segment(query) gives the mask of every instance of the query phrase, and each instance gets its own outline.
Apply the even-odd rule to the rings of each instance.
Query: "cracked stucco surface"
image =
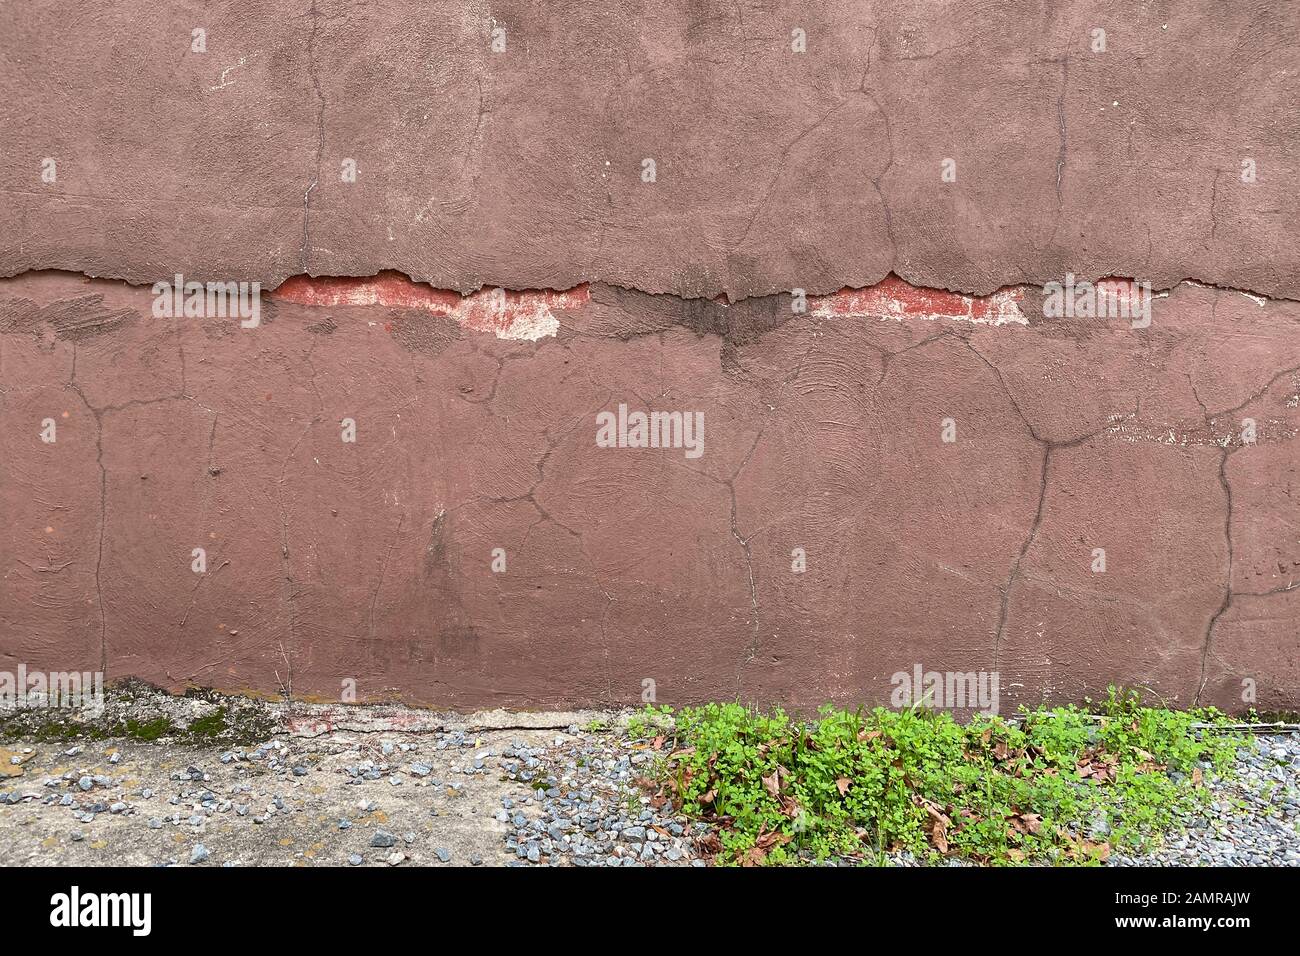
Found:
[[[7,141],[0,165],[0,275],[51,267],[145,283],[171,273],[276,284],[292,274],[371,275],[392,268],[441,288],[568,288],[588,280],[687,296],[744,298],[798,287],[819,293],[874,284],[892,271],[916,285],[985,294],[1013,282],[1040,283],[1065,274],[1138,276],[1163,289],[1186,277],[1283,298],[1300,295],[1294,224],[1300,217],[1300,8],[1273,0],[1043,3],[1038,0],[840,0],[828,3],[580,2],[555,10],[524,1],[433,0],[414,14],[406,3],[299,2],[78,5],[37,0],[0,9],[0,115]],[[57,185],[38,178],[43,157],[59,161]],[[192,28],[207,30],[207,53],[189,52]],[[792,28],[807,31],[808,53],[790,52]],[[1091,52],[1091,29],[1107,30],[1107,52]],[[956,160],[957,182],[939,182],[943,159]],[[640,181],[643,159],[656,160],[657,182]],[[492,26],[505,30],[506,51],[491,52]],[[357,182],[341,182],[341,162],[357,161]],[[1257,182],[1239,181],[1245,158],[1256,161]]]
[[[414,17],[406,4],[314,0],[293,5],[9,3],[0,9],[0,661],[335,699],[354,678],[360,696],[464,708],[638,702],[652,678],[662,703],[735,696],[810,706],[887,700],[890,675],[919,663],[931,670],[999,670],[1004,705],[1142,685],[1175,702],[1239,708],[1243,679],[1258,683],[1258,707],[1300,707],[1300,8],[1278,2],[429,3]],[[265,304],[262,326],[153,317],[148,284],[183,272],[190,279],[262,281],[309,275],[376,278],[392,294],[295,278]],[[1152,324],[1044,318],[1037,286],[1065,275],[1136,277],[1170,291],[1154,300]],[[703,410],[708,452],[699,459],[593,445],[595,413],[628,402],[640,408]],[[962,321],[887,309],[889,295],[1014,292],[1014,321]],[[513,288],[536,309],[513,339],[478,304],[436,291]],[[433,286],[428,303],[408,302],[402,274]],[[828,296],[792,315],[787,290]],[[807,30],[808,54],[789,53],[789,29]],[[190,549],[205,547],[210,570],[190,572]],[[1107,29],[1107,53],[1090,51],[1089,30]],[[356,445],[339,440],[341,419],[359,423]],[[790,573],[791,549],[807,552],[808,573]],[[489,29],[506,29],[507,51],[491,53]],[[204,54],[189,52],[190,29],[207,30]],[[956,420],[958,442],[939,442],[940,421]],[[57,160],[58,182],[40,181],[42,158]],[[1092,549],[1106,549],[1107,573],[1091,572]],[[38,439],[43,418],[55,418],[60,438]],[[494,548],[509,555],[506,574],[490,571]],[[957,181],[940,182],[941,161],[955,159]],[[343,159],[355,159],[357,182],[340,180]],[[1254,444],[1241,441],[1244,418],[1258,423]],[[1259,179],[1243,183],[1239,165],[1253,159]]]
[[[1261,705],[1296,702],[1296,437],[1300,430],[1300,306],[1187,283],[1155,302],[1149,330],[1093,320],[1045,320],[1030,308],[1028,325],[802,315],[755,335],[734,334],[786,309],[784,298],[727,305],[637,294],[597,284],[552,336],[530,343],[467,330],[421,309],[275,302],[256,331],[224,319],[180,322],[150,316],[150,290],[55,273],[6,281],[1,299],[5,584],[0,609],[10,656],[133,674],[173,687],[191,683],[332,697],[352,677],[361,696],[450,705],[637,702],[646,677],[672,702],[734,695],[800,704],[888,698],[890,674],[911,668],[1000,671],[1006,702],[1098,692],[1111,680],[1151,687],[1169,700],[1234,705],[1244,677],[1258,682]],[[680,449],[614,450],[594,446],[595,413],[625,400],[640,408],[704,410],[707,453],[692,461]],[[208,549],[209,573],[190,572],[190,548]],[[58,421],[57,444],[36,439],[43,418]],[[358,421],[356,445],[339,441],[342,418]],[[790,573],[791,549],[805,549],[809,572]],[[1093,547],[1107,549],[1107,573],[1091,572]],[[490,572],[495,547],[507,550],[508,573]],[[1254,445],[1239,439],[1245,416],[1259,423]],[[957,443],[938,440],[945,417],[956,420]]]

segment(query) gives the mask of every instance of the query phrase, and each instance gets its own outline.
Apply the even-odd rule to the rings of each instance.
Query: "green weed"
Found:
[[[1244,738],[1225,731],[1196,729],[1193,724],[1227,722],[1216,710],[1179,711],[1141,706],[1138,695],[1114,690],[1094,707],[1023,708],[1017,721],[981,716],[963,726],[948,714],[920,709],[851,711],[825,707],[817,720],[797,722],[778,709],[765,714],[737,704],[714,704],[678,711],[668,748],[652,777],[658,788],[688,814],[717,824],[719,861],[750,864],[840,857],[875,862],[886,852],[905,849],[933,863],[948,855],[994,865],[1040,862],[1097,864],[1113,849],[1139,850],[1171,828],[1180,817],[1206,799],[1205,778],[1227,772]]]

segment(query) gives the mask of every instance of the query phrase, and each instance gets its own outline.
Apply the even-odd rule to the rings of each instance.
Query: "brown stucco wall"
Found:
[[[359,696],[445,706],[638,703],[649,679],[663,704],[732,696],[797,705],[887,701],[895,671],[997,671],[1004,710],[1021,701],[1077,698],[1114,682],[1145,686],[1170,702],[1242,709],[1245,680],[1262,708],[1300,707],[1300,301],[1296,223],[1300,217],[1300,8],[1286,2],[665,2],[359,4],[317,0],[312,4],[6,4],[0,15],[0,408],[0,667],[39,667],[334,699],[351,679]],[[617,408],[703,413],[704,450],[598,447],[597,415]],[[1043,288],[1070,275],[1153,287],[1150,322],[1052,315]],[[261,319],[157,315],[152,283],[186,280],[262,283]]]

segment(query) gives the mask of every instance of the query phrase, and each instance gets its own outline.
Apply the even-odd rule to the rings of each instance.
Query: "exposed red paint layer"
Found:
[[[1116,298],[1118,300],[1132,302],[1139,301],[1142,293],[1142,289],[1139,283],[1134,280],[1116,277],[1105,277],[1097,280],[1095,286],[1098,293]]]
[[[814,298],[810,303],[810,311],[817,315],[840,317],[878,315],[902,318],[948,319],[1001,324],[1008,322],[1026,322],[1018,306],[1024,297],[1024,287],[1009,287],[987,296],[970,296],[937,289],[917,287],[891,274],[876,285],[859,289],[845,289],[833,294]]]
[[[286,280],[273,295],[279,300],[314,306],[382,306],[421,309],[454,319],[463,327],[507,338],[535,339],[554,334],[558,326],[555,313],[577,310],[590,301],[590,287],[586,283],[565,291],[481,289],[465,297],[454,290],[438,289],[391,271],[372,277],[316,277],[301,275]],[[809,298],[809,310],[816,316],[843,318],[882,317],[961,321],[999,325],[1010,323],[1028,324],[1021,307],[1029,286],[1009,286],[982,297],[916,286],[892,274],[877,284]],[[1117,302],[1134,303],[1139,299],[1140,288],[1134,280],[1114,277],[1100,278],[1091,284],[1072,278],[1066,294],[1085,286]],[[732,304],[722,295],[709,300],[724,306]]]
[[[271,295],[278,300],[312,306],[379,306],[419,309],[452,319],[463,327],[477,331],[495,333],[498,337],[534,339],[553,334],[557,323],[555,313],[578,309],[591,298],[586,283],[564,291],[544,290],[516,291],[486,287],[464,296],[453,290],[438,289],[394,272],[386,272],[373,277],[316,277],[301,275],[289,278]]]
[[[372,277],[320,277],[300,275],[289,278],[271,294],[276,299],[314,306],[377,305],[447,311],[457,306],[466,298],[451,290],[439,289],[413,281],[396,273],[385,273]]]
[[[313,306],[381,306],[419,309],[454,319],[463,327],[508,338],[537,338],[555,333],[555,313],[579,309],[591,299],[587,283],[565,291],[481,289],[466,296],[452,290],[434,288],[391,271],[372,277],[317,277],[302,275],[289,278],[272,295],[278,300]],[[846,289],[809,299],[812,314],[845,318],[871,316],[987,322],[994,324],[1026,321],[1018,306],[1024,297],[1024,287],[1009,287],[987,296],[973,296],[916,286],[892,275],[870,287]],[[721,305],[730,304],[724,295],[710,300]]]

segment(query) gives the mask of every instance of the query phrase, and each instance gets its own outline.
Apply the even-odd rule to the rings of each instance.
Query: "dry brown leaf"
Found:
[[[840,777],[835,782],[840,795],[844,796],[850,788],[851,784],[851,780],[846,777]]]
[[[934,819],[931,832],[932,841],[940,854],[947,854],[949,847],[947,840],[947,817],[941,819]]]
[[[792,839],[791,836],[773,831],[759,834],[754,846],[767,850],[775,846],[788,844]]]
[[[1102,862],[1107,861],[1109,857],[1111,848],[1109,842],[1094,842],[1085,840],[1083,843],[1083,848],[1089,855],[1094,856]]]
[[[715,832],[710,832],[696,840],[696,847],[703,855],[716,855],[721,849],[721,842],[719,837]]]

